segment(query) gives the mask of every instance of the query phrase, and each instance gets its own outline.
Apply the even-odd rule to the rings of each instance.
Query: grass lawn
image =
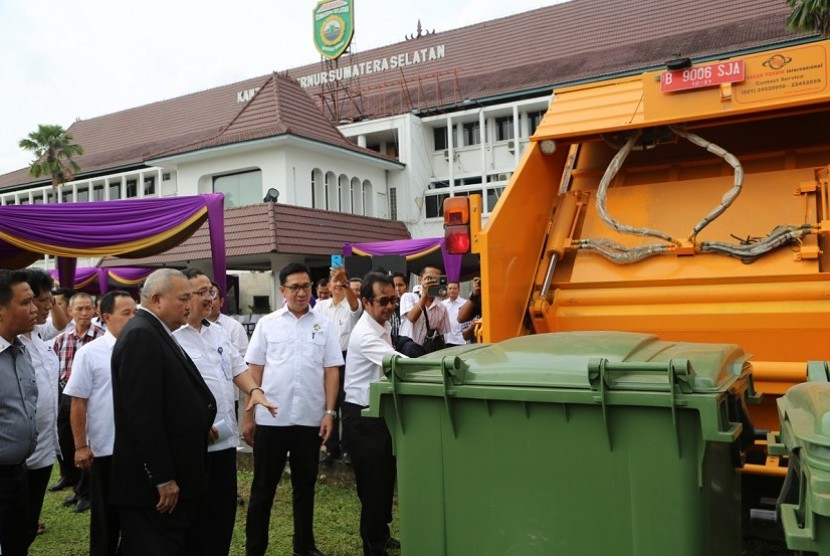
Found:
[[[317,547],[328,556],[354,556],[362,553],[358,524],[360,508],[353,482],[351,471],[338,463],[334,469],[327,469],[321,465],[317,486],[315,504],[315,535]],[[88,554],[89,512],[77,514],[62,506],[62,501],[68,496],[69,490],[55,493],[47,492],[41,519],[46,524],[46,532],[38,537],[28,553],[32,556],[79,556]],[[290,480],[285,474],[278,488],[271,520],[269,554],[279,555],[292,554],[292,532],[291,489]],[[233,541],[230,555],[244,555],[244,527],[247,505],[238,508]],[[252,475],[250,471],[239,471],[239,490],[247,502]],[[397,536],[397,507],[393,524],[393,536]],[[57,465],[50,484],[57,480]]]

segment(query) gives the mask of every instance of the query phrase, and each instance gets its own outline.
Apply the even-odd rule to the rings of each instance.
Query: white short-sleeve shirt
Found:
[[[347,298],[342,299],[340,303],[335,305],[333,297],[318,302],[312,310],[328,318],[334,325],[339,335],[339,343],[342,351],[347,351],[350,335],[354,326],[360,317],[362,308],[359,302],[356,310],[352,311]]]
[[[238,321],[226,315],[220,313],[215,323],[222,327],[229,337],[231,342],[237,349],[240,355],[244,359],[249,342],[247,334],[243,325]]]
[[[352,332],[346,359],[345,394],[345,401],[362,406],[369,406],[369,387],[371,383],[383,377],[382,362],[384,356],[397,353],[392,346],[389,323],[382,325],[373,319],[368,313],[364,312]]]
[[[72,372],[64,390],[64,394],[74,397],[87,399],[87,437],[89,446],[95,457],[111,456],[113,451],[114,431],[113,400],[111,378],[111,358],[116,339],[109,331],[104,335],[81,346],[75,355],[72,366]]]
[[[28,469],[39,469],[53,464],[59,452],[57,425],[59,362],[56,354],[42,338],[36,332],[32,332],[30,338],[20,334],[19,338],[25,347],[31,358],[38,390],[38,395],[36,409],[36,419],[38,435],[35,451],[27,458],[26,462]]]
[[[267,398],[278,407],[276,418],[258,405],[255,410],[255,421],[257,425],[274,426],[319,426],[325,413],[324,367],[338,367],[344,364],[336,329],[328,319],[310,309],[299,318],[284,307],[258,320],[245,357],[249,364],[264,365],[262,387]]]
[[[247,370],[247,366],[225,331],[218,325],[203,321],[200,330],[186,324],[174,332],[173,336],[192,360],[216,400],[217,412],[214,424],[220,431],[231,429],[234,433],[226,438],[222,438],[208,447],[209,453],[239,446],[238,429],[234,404],[236,398],[232,379]]]
[[[467,300],[459,296],[453,301],[449,298],[442,301],[447,310],[450,323],[450,333],[445,335],[445,340],[447,344],[462,345],[467,343],[463,336],[463,329],[467,327],[470,323],[459,323],[457,320],[459,309],[465,304]]]

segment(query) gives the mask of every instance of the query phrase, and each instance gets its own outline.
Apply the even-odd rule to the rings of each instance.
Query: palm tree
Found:
[[[37,131],[30,133],[26,138],[19,141],[20,148],[34,152],[35,158],[29,166],[29,174],[35,178],[45,175],[51,176],[52,186],[57,187],[74,179],[74,174],[80,170],[79,165],[71,157],[83,154],[83,148],[78,144],[73,143],[73,136],[59,125],[46,125],[40,124]]]
[[[820,33],[825,37],[830,37],[830,0],[787,0],[787,5],[794,8],[787,20],[787,25],[791,30],[810,32],[816,32]]]

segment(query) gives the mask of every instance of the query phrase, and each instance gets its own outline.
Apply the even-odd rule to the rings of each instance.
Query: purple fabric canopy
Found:
[[[116,289],[134,287],[140,285],[147,276],[155,270],[154,268],[140,267],[116,267],[112,268],[82,267],[75,270],[73,290],[92,293],[106,294],[110,289],[111,282]],[[58,270],[49,270],[49,274],[62,286]]]
[[[359,243],[344,243],[344,255],[349,256],[353,254],[366,255],[397,255],[404,256],[408,259],[414,259],[432,252],[440,247],[445,271],[448,281],[459,281],[462,264],[462,256],[447,253],[445,245],[445,239],[441,238],[431,238]]]
[[[209,225],[214,279],[224,290],[226,269],[224,226],[223,194],[216,193],[193,196],[75,203],[0,206],[0,267],[17,268],[30,264],[42,254],[57,255],[60,283],[66,287],[73,287],[75,278],[75,258],[117,256],[128,258],[144,257],[162,252],[190,237],[207,218]]]

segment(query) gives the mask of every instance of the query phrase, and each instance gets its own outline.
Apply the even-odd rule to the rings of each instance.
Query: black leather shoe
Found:
[[[324,554],[317,549],[313,548],[309,550],[304,552],[299,552],[295,551],[293,552],[293,556],[325,556]]]
[[[345,465],[351,466],[352,462],[351,458],[349,453],[343,453],[342,460]]]
[[[390,537],[387,541],[387,545],[385,546],[389,549],[396,550],[400,550],[401,546],[401,544],[399,540],[393,537]]]
[[[63,490],[72,486],[70,482],[63,478],[60,478],[57,482],[48,488],[48,492],[57,492]]]
[[[77,503],[73,511],[76,513],[82,513],[89,510],[91,506],[91,503],[89,499],[78,499]]]
[[[330,466],[334,464],[335,458],[330,453],[326,452],[321,452],[320,461],[319,459],[320,464],[324,465],[325,466]]]
[[[66,507],[70,507],[76,505],[79,500],[75,494],[74,493],[69,496],[63,501],[63,506]]]

